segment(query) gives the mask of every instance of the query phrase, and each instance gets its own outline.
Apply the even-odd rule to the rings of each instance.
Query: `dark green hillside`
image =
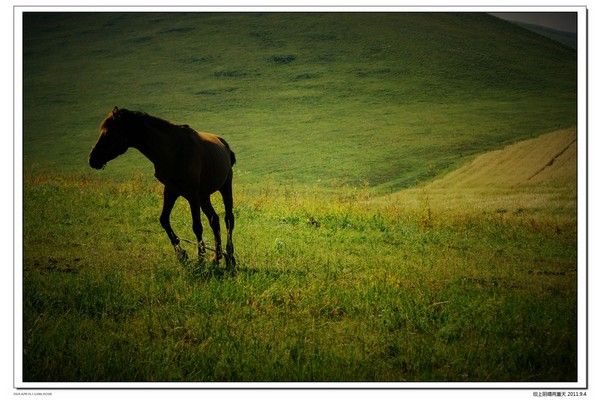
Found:
[[[319,185],[368,183],[386,190],[410,186],[461,163],[467,156],[575,123],[576,58],[573,50],[484,13],[261,13],[242,14],[234,13],[26,13],[24,20],[24,144],[26,172],[51,169],[71,173],[87,171],[86,156],[96,138],[98,124],[113,105],[139,110],[225,136],[239,156],[238,177],[250,183],[270,175],[277,180]],[[133,153],[108,166],[106,177],[130,177],[132,167],[151,173],[145,160]]]

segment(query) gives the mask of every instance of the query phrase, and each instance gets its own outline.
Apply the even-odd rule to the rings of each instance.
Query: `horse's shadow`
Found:
[[[186,259],[179,259],[178,261],[185,271],[189,279],[195,281],[208,281],[213,279],[222,280],[235,277],[238,273],[237,269],[224,268],[224,267],[216,263],[208,261],[202,261]]]
[[[307,271],[291,270],[286,270],[278,268],[261,267],[261,268],[245,265],[239,265],[232,269],[219,264],[208,261],[203,261],[187,259],[180,259],[179,262],[185,271],[189,279],[193,281],[203,281],[232,279],[238,276],[246,276],[261,275],[273,279],[278,279],[285,275],[296,275],[302,277],[307,275]]]

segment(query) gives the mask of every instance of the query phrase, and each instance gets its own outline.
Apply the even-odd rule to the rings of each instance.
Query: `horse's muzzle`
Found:
[[[100,162],[90,157],[89,162],[90,167],[91,167],[98,170],[104,168],[105,164],[105,163]]]

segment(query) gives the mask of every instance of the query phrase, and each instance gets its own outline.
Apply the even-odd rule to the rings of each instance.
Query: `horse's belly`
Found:
[[[204,169],[200,175],[198,186],[200,192],[205,193],[211,194],[221,189],[226,181],[229,174],[229,170],[216,170]]]

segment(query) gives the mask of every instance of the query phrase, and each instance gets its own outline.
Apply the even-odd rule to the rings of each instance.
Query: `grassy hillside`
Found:
[[[225,136],[239,155],[238,178],[252,183],[270,176],[279,181],[321,185],[367,183],[384,191],[410,186],[460,164],[464,157],[514,141],[575,124],[575,51],[487,14],[472,13],[364,13],[158,14],[98,13],[90,14],[26,14],[24,21],[24,83],[25,169],[86,172],[86,156],[96,138],[98,123],[114,105],[147,112]],[[150,175],[147,164],[138,154],[128,155],[105,171],[108,178],[130,177],[132,166]]]
[[[375,200],[381,202],[393,201],[413,209],[422,207],[424,201],[438,212],[445,211],[474,213],[483,212],[518,214],[536,214],[540,216],[559,218],[568,221],[575,221],[577,208],[577,135],[574,128],[547,133],[536,138],[516,143],[502,149],[482,154],[469,163],[433,181],[418,188],[409,189]],[[464,209],[465,203],[469,205],[468,209]]]

